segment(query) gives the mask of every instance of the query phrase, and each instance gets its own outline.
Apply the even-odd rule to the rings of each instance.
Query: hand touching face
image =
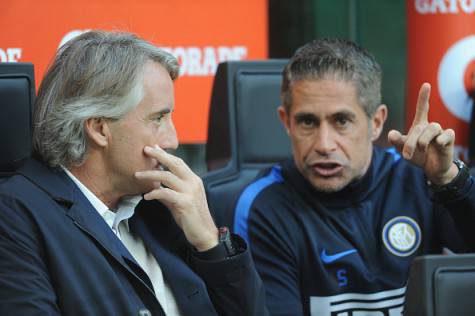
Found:
[[[146,155],[157,160],[161,166],[169,170],[151,170],[136,172],[135,177],[140,180],[163,184],[158,186],[143,196],[147,200],[155,199],[160,201],[169,208],[176,222],[184,232],[188,241],[200,251],[204,251],[210,249],[218,244],[218,232],[208,209],[204,187],[201,179],[185,164],[183,160],[170,154],[156,146],[154,148],[150,147],[145,147],[144,151]]]

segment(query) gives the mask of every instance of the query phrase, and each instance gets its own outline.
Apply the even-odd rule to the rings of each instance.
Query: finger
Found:
[[[443,148],[454,144],[455,140],[455,133],[453,129],[446,129],[436,138],[434,143],[439,147]]]
[[[414,126],[421,123],[427,123],[428,121],[429,105],[429,99],[430,95],[431,87],[429,83],[424,83],[421,87],[419,93],[416,107],[416,111],[412,126]]]
[[[169,171],[149,170],[144,171],[139,171],[135,173],[135,177],[140,180],[155,182],[159,182],[164,185],[174,190],[179,191],[183,187],[183,183],[181,179],[180,179],[175,175]]]
[[[176,204],[179,199],[179,193],[169,188],[161,187],[162,188],[155,189],[145,194],[144,195],[144,199],[147,200],[158,200],[162,202],[171,210],[172,210],[171,205]]]
[[[407,136],[407,139],[404,145],[402,150],[402,154],[405,159],[411,159],[416,149],[417,144],[421,134],[422,134],[426,126],[420,124],[412,127],[410,132]]]
[[[174,174],[180,178],[187,178],[192,171],[181,158],[175,156],[168,153],[157,145],[154,147],[145,146],[144,150],[145,154],[153,158],[157,159],[157,161],[168,169]]]
[[[426,127],[421,134],[418,140],[417,145],[419,149],[420,150],[424,152],[426,151],[429,145],[436,137],[442,133],[442,129],[440,125],[441,124],[435,123],[433,122],[426,126]]]
[[[405,141],[406,137],[396,130],[390,130],[388,133],[388,139],[389,143],[395,146],[403,145]]]
[[[401,134],[399,131],[395,130],[392,130],[388,132],[388,142],[395,147],[398,152],[401,152],[406,139],[408,138],[406,136]]]

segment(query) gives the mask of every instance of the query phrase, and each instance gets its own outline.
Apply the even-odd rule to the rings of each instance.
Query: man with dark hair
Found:
[[[178,62],[173,56],[134,35],[126,33],[92,31],[83,34],[63,45],[42,81],[34,111],[34,159],[29,159],[13,176],[0,183],[0,315],[266,315],[262,284],[255,271],[244,241],[224,228],[218,229],[210,216],[201,179],[192,172],[182,160],[165,151],[179,146],[171,115],[174,109],[173,82],[178,75]]]
[[[352,42],[334,39],[324,39],[312,42],[300,48],[290,60],[284,71],[281,95],[283,103],[277,111],[292,143],[293,159],[279,164],[262,174],[240,194],[234,216],[234,230],[248,240],[256,266],[265,284],[268,308],[272,315],[401,315],[409,267],[414,256],[442,252],[443,246],[457,252],[475,251],[475,186],[463,163],[453,158],[454,132],[428,120],[430,84],[423,84],[420,91],[415,117],[409,132],[405,135],[393,130],[389,132],[388,139],[396,148],[384,150],[372,144],[381,134],[387,115],[387,107],[381,104],[381,69],[372,55]]]

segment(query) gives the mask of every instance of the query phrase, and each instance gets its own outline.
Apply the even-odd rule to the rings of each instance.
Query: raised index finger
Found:
[[[413,126],[420,123],[428,123],[429,103],[429,99],[430,95],[431,87],[429,83],[423,83],[420,89],[419,93],[416,107],[416,111],[412,125]]]

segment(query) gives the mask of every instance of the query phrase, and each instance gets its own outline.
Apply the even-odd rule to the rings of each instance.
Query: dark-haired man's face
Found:
[[[372,143],[379,135],[386,116],[386,108],[382,105],[370,121],[361,105],[359,105],[357,91],[354,84],[344,81],[320,79],[322,80],[304,80],[293,83],[291,87],[292,101],[289,113],[285,111],[283,107],[279,107],[279,114],[291,139],[295,164],[299,170],[304,176],[317,190],[325,192],[335,192],[342,189],[354,180],[362,177],[369,167],[372,153]]]

